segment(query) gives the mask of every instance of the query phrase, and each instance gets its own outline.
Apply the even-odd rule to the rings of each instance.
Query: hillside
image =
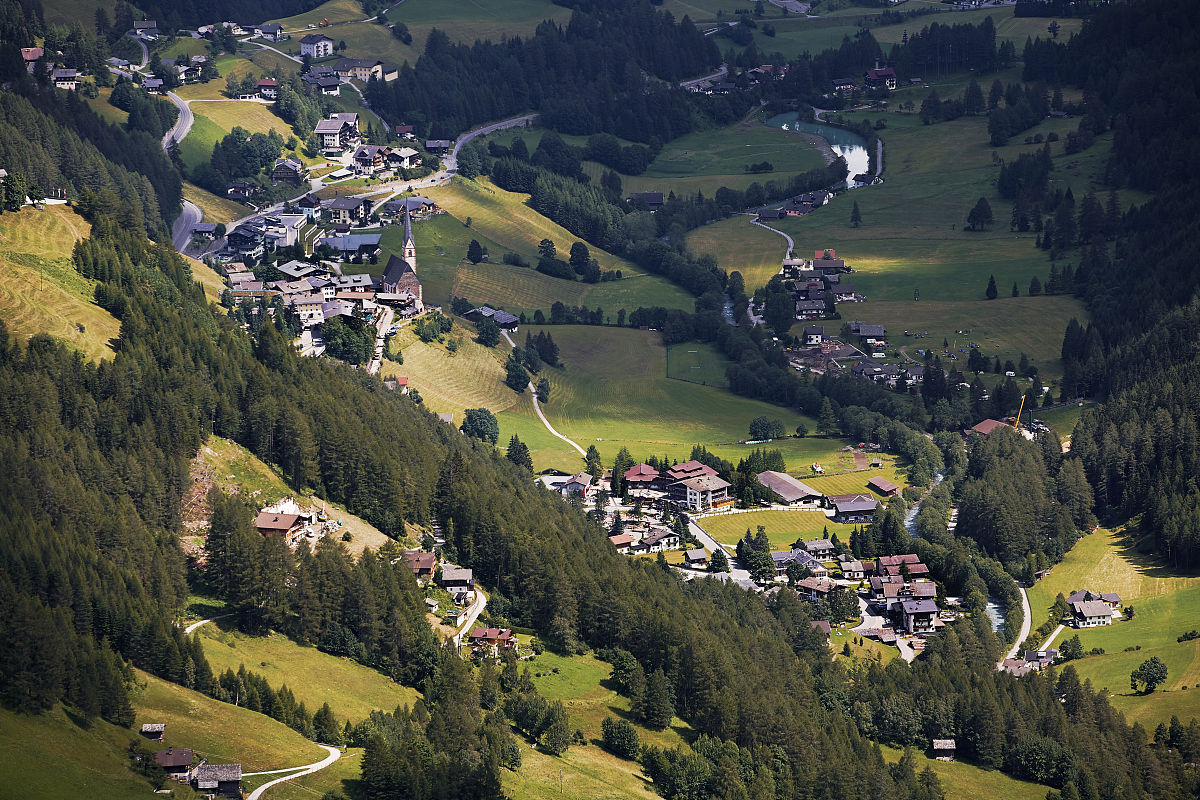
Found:
[[[1089,656],[1073,663],[1082,678],[1089,678],[1096,687],[1108,687],[1113,706],[1149,729],[1177,714],[1183,721],[1200,715],[1200,676],[1200,640],[1177,642],[1179,636],[1198,627],[1200,620],[1200,576],[1180,573],[1136,551],[1122,531],[1102,529],[1081,539],[1066,557],[1028,592],[1036,626],[1047,618],[1047,611],[1059,593],[1066,596],[1079,589],[1119,593],[1123,607],[1134,606],[1133,620],[1119,619],[1110,626],[1080,630],[1066,628],[1054,641],[1055,648],[1077,633],[1086,652],[1095,647],[1104,648],[1105,655]],[[1167,683],[1150,695],[1135,694],[1129,690],[1129,672],[1154,655],[1160,658],[1169,666]]]
[[[88,235],[91,227],[68,206],[49,205],[41,210],[27,207],[18,212],[0,215],[0,314],[12,334],[23,339],[42,331],[71,344],[92,359],[110,358],[113,352],[110,343],[119,333],[119,321],[92,300],[95,282],[82,278],[69,261],[74,243]]]
[[[227,493],[237,491],[258,507],[289,497],[296,497],[296,492],[288,487],[279,473],[239,445],[221,437],[211,437],[192,462],[190,486],[184,500],[184,527],[188,534],[184,536],[184,546],[191,552],[199,552],[204,538],[196,534],[207,528],[209,511],[205,497],[214,484]],[[348,511],[342,505],[302,496],[296,499],[303,505],[325,509],[331,518],[342,522],[341,531],[352,536],[345,544],[353,552],[359,553],[366,548],[376,548],[392,540],[376,528]]]

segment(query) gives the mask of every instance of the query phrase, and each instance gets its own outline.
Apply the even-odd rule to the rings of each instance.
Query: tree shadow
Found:
[[[1113,538],[1117,552],[1130,563],[1136,573],[1142,576],[1154,578],[1181,578],[1200,577],[1200,569],[1184,570],[1172,566],[1157,553],[1147,552],[1139,548],[1145,546],[1151,539],[1151,534],[1131,525],[1114,532]]]

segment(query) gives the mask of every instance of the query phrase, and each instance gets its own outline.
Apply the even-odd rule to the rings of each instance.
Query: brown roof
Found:
[[[829,622],[825,620],[813,620],[811,623],[812,627],[822,632],[828,638],[831,634],[831,626]]]
[[[410,550],[404,552],[404,558],[406,563],[413,572],[424,571],[432,571],[436,565],[436,559],[435,554],[418,550]]]
[[[620,534],[608,537],[609,540],[616,548],[625,547],[633,543],[632,537],[628,534]]]
[[[635,482],[647,482],[655,480],[659,477],[659,472],[648,465],[643,463],[635,466],[625,472],[624,476],[626,481]]]
[[[692,460],[666,469],[666,474],[669,479],[676,482],[689,478],[698,477],[702,475],[717,475],[717,471],[697,461]]]
[[[155,759],[158,764],[163,767],[187,767],[191,765],[194,759],[192,749],[180,748],[178,749],[172,748],[165,750],[157,751],[155,755]]]
[[[511,629],[488,628],[476,627],[471,631],[470,638],[473,640],[481,640],[489,642],[503,641],[512,639],[513,635]]]
[[[877,476],[870,479],[867,484],[871,488],[882,494],[890,494],[899,490],[900,487],[880,476]]]
[[[678,482],[691,489],[698,491],[717,491],[724,488],[728,488],[731,484],[715,474],[710,475],[706,474],[687,478]]]
[[[972,430],[985,435],[989,434],[998,427],[1008,427],[1005,423],[992,419],[986,419],[972,427]]]
[[[259,531],[272,532],[287,532],[297,525],[300,515],[292,514],[284,514],[264,511],[259,513],[255,520],[255,526]]]

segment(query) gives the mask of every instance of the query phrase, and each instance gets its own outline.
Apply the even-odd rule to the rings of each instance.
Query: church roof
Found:
[[[407,245],[411,242],[414,242],[411,218],[411,210],[406,205],[404,216],[404,244]]]
[[[383,279],[384,284],[396,284],[406,272],[415,274],[413,267],[405,260],[393,254],[389,259],[385,268]]]

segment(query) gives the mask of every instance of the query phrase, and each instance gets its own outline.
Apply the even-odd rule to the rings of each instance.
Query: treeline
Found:
[[[692,130],[695,104],[721,105],[708,100],[697,100],[672,85],[683,79],[711,72],[721,59],[715,46],[686,17],[680,22],[640,0],[620,0],[575,12],[565,26],[546,21],[527,40],[516,36],[499,43],[454,44],[441,30],[430,31],[423,54],[414,65],[404,64],[396,81],[370,83],[365,94],[372,107],[391,120],[415,125],[424,137],[452,138],[476,125],[537,109],[544,125],[569,134],[608,132],[632,142],[668,141]],[[648,86],[644,75],[657,79]]]
[[[173,127],[179,115],[178,108],[172,103],[149,95],[122,76],[115,85],[108,100],[111,105],[129,113],[126,123],[127,130],[141,130],[161,139],[164,134]]]
[[[166,222],[179,213],[182,183],[168,158],[161,151],[159,138],[143,130],[129,130],[105,122],[81,99],[70,93],[39,92],[32,84],[24,84],[28,92],[13,91],[0,93],[0,160],[9,172],[20,172],[28,185],[35,185],[49,198],[63,191],[70,197],[79,197],[88,191],[104,196],[107,208],[118,216],[125,228],[165,235]]]
[[[259,22],[297,15],[320,5],[320,0],[200,0],[182,5],[169,0],[138,0],[139,17],[157,20],[159,30],[172,33],[181,28],[194,28],[201,25],[231,20],[246,22]],[[120,9],[115,16],[120,19]]]

